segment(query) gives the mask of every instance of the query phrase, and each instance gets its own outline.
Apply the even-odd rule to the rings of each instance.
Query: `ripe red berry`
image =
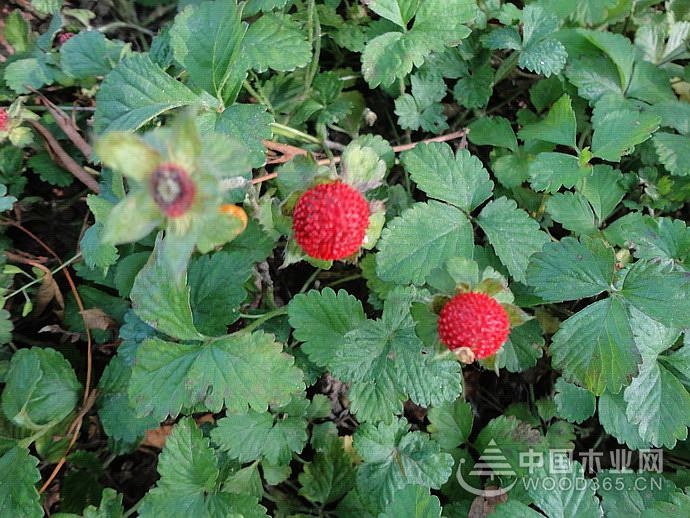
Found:
[[[75,36],[75,34],[70,32],[66,32],[61,34],[58,36],[58,42],[61,46],[63,44],[70,39]]]
[[[466,347],[471,349],[474,354],[475,359],[482,359],[492,355],[505,343],[510,331],[510,324],[508,315],[504,308],[493,298],[483,293],[471,292],[457,295],[450,300],[441,310],[438,323],[438,330],[441,341],[451,350]]]
[[[0,108],[0,131],[6,131],[8,126],[9,116],[7,110],[4,108]]]
[[[370,211],[368,203],[362,194],[351,186],[338,181],[333,183],[320,184],[305,191],[297,201],[293,216],[293,227],[295,239],[301,248],[311,257],[324,260],[336,260],[345,258],[357,252],[362,245],[369,223]]]

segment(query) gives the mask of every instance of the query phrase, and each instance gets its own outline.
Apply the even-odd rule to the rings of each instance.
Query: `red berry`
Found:
[[[75,34],[70,32],[66,32],[61,34],[58,36],[58,42],[61,46],[63,44],[74,36],[75,36]]]
[[[9,116],[7,110],[4,108],[0,108],[0,131],[6,131],[8,126]]]
[[[369,222],[370,211],[368,203],[361,193],[349,185],[338,181],[333,183],[320,184],[305,191],[297,201],[293,216],[293,227],[295,239],[301,248],[311,257],[324,260],[336,260],[345,258],[357,252],[363,243]]]
[[[162,163],[154,172],[150,180],[152,195],[154,199],[164,214],[169,217],[178,217],[184,215],[193,203],[196,191],[196,187],[189,175],[182,167],[172,163]]]
[[[438,323],[438,330],[441,341],[451,350],[466,347],[471,349],[476,359],[482,359],[495,354],[506,341],[510,331],[510,324],[508,315],[504,308],[493,298],[483,293],[471,292],[454,296],[441,310]]]

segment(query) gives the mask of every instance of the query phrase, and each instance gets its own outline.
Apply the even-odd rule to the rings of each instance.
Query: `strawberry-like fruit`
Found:
[[[337,181],[332,183],[319,184],[305,191],[297,201],[293,215],[293,229],[295,238],[299,246],[311,257],[323,260],[338,260],[352,255],[359,250],[363,242],[369,222],[370,212],[369,205],[361,193],[349,185]]]
[[[70,39],[75,36],[75,34],[71,32],[67,32],[60,34],[58,37],[58,43],[61,45],[68,41]]]
[[[469,292],[454,296],[441,310],[438,323],[438,330],[441,341],[451,350],[466,347],[473,351],[475,359],[481,359],[494,355],[506,341],[510,331],[510,323],[508,315],[504,308],[493,298],[483,293]]]
[[[9,119],[9,115],[6,109],[4,108],[0,108],[0,131],[6,131],[8,126]]]

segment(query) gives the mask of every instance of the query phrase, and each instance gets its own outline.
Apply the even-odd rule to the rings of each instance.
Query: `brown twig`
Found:
[[[82,153],[87,160],[91,159],[92,152],[92,148],[84,138],[80,134],[78,129],[69,116],[66,114],[39,91],[29,86],[26,87],[38,97],[39,97],[48,110],[53,116],[57,124],[68,137]]]
[[[98,194],[100,189],[97,181],[91,176],[70,156],[63,149],[52,134],[42,125],[38,121],[27,120],[45,140],[49,148],[65,168],[69,171],[80,181],[87,187]]]

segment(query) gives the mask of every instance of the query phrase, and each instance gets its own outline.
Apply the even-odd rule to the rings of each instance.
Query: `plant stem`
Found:
[[[275,122],[271,124],[273,132],[286,137],[304,141],[305,142],[320,145],[322,145],[322,141],[316,137],[313,136],[291,127]]]
[[[40,277],[28,283],[22,287],[14,291],[5,297],[5,300],[9,299],[14,296],[24,291],[28,288],[42,281],[46,277]],[[61,265],[57,268],[51,271],[52,275],[62,270],[82,257],[80,252],[74,256],[66,261]]]

